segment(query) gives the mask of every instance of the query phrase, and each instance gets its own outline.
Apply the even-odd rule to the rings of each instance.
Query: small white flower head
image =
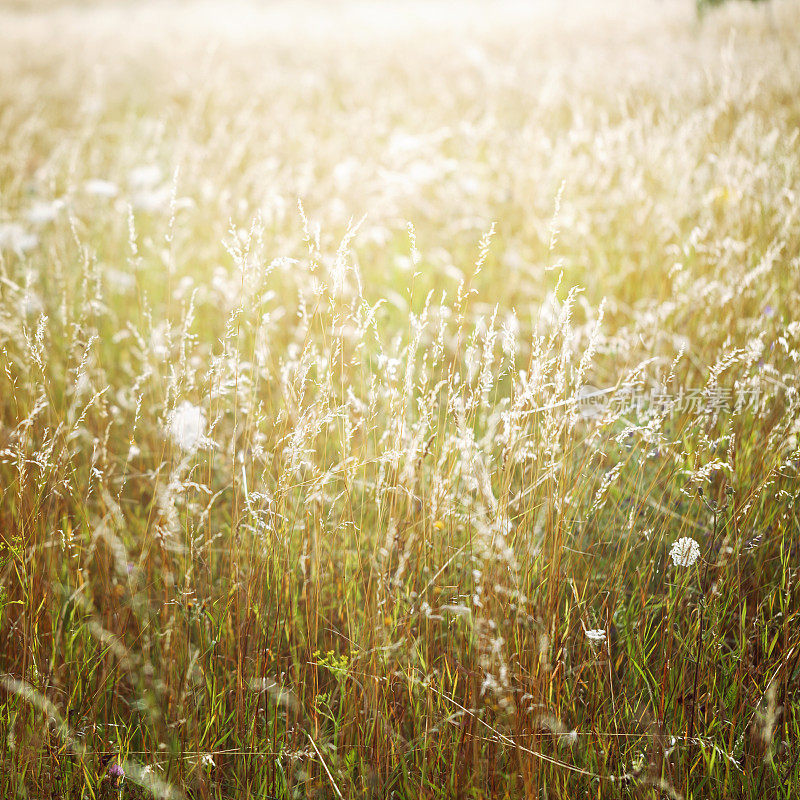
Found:
[[[116,197],[119,191],[117,186],[113,182],[100,179],[90,179],[85,182],[83,186],[85,192],[90,195],[97,197],[110,199]]]
[[[700,555],[700,547],[697,541],[690,537],[682,537],[673,543],[669,554],[675,566],[686,567],[690,567],[696,562]]]
[[[174,443],[183,450],[189,453],[194,453],[201,447],[207,446],[208,441],[206,435],[206,417],[205,412],[202,408],[184,400],[170,415],[168,426],[169,433]]]
[[[605,642],[607,634],[605,629],[584,629],[584,632],[587,638],[592,642]]]

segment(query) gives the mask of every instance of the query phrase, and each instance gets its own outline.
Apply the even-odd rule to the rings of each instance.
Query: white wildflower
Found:
[[[118,193],[118,187],[113,182],[100,179],[90,179],[85,182],[83,188],[86,193],[97,197],[108,198],[114,198]]]
[[[208,440],[205,434],[206,428],[206,417],[205,412],[202,408],[185,401],[171,413],[168,426],[170,435],[175,444],[186,452],[193,453],[199,448],[208,446]]]
[[[592,642],[604,642],[606,639],[606,633],[605,629],[584,629],[584,632],[587,638]]]
[[[200,763],[202,767],[207,769],[211,769],[215,767],[215,762],[212,753],[202,753],[200,757]]]
[[[675,566],[690,567],[696,562],[700,555],[700,548],[698,542],[690,537],[682,537],[673,543],[669,554]]]

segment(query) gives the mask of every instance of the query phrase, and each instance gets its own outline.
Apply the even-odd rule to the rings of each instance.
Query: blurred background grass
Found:
[[[0,423],[3,727],[2,791],[9,796],[89,796],[118,791],[108,768],[122,765],[126,796],[422,796],[791,796],[797,777],[797,635],[798,237],[799,5],[729,3],[700,19],[692,2],[655,3],[117,3],[2,6],[0,13]],[[590,385],[613,394],[705,390],[695,406],[586,413],[577,402]],[[696,538],[702,559],[684,571],[667,556],[674,540]],[[739,391],[756,399],[735,409]]]

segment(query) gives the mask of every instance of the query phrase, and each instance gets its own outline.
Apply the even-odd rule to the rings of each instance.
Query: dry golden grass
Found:
[[[793,797],[799,780],[798,485],[800,418],[800,2],[730,3],[698,20],[692,3],[452,3],[16,3],[0,5],[0,735],[0,797],[384,798]]]

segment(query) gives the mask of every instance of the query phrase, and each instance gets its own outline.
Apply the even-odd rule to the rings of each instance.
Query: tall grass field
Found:
[[[0,800],[601,800],[793,800],[800,786],[800,0],[697,5],[691,0],[410,1],[6,0],[0,4]]]

